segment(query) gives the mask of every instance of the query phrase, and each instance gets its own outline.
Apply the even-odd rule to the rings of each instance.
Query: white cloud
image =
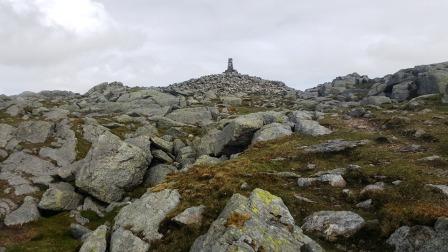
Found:
[[[161,1],[157,0],[0,0],[0,77],[0,93],[17,93],[25,90],[66,89],[83,92],[96,83],[117,80],[133,85],[164,85],[202,75],[223,72],[227,57],[234,57],[237,69],[241,72],[284,81],[295,88],[304,89],[338,76],[356,71],[374,77],[393,72],[401,68],[447,60],[448,36],[446,30],[448,2],[444,0],[384,0],[372,1],[346,0],[334,1],[322,0],[310,1],[288,0],[228,0],[224,1],[190,0]]]

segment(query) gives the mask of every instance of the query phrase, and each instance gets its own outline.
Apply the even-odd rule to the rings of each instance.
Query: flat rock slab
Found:
[[[158,192],[149,192],[144,194],[141,198],[122,208],[115,218],[114,232],[117,232],[121,228],[131,231],[136,236],[143,237],[146,242],[150,244],[154,241],[161,239],[163,236],[158,232],[160,223],[164,220],[167,214],[175,209],[180,202],[180,193],[176,190],[165,189],[165,190]]]
[[[355,148],[366,144],[369,143],[369,140],[352,141],[348,141],[337,139],[339,140],[330,140],[324,143],[310,146],[303,150],[307,153],[334,153],[343,151]]]

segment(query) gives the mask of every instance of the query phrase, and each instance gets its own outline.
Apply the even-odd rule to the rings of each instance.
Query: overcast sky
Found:
[[[302,90],[330,80],[337,76],[355,72],[377,77],[416,65],[448,61],[448,0],[442,0],[280,0],[108,0],[0,0],[0,93],[16,94],[26,90],[34,91],[47,90],[69,90],[83,93],[97,83],[118,80],[130,86],[162,86],[207,74],[220,73],[225,70],[227,57],[233,57],[235,67],[239,72],[274,80],[280,80],[292,87]]]

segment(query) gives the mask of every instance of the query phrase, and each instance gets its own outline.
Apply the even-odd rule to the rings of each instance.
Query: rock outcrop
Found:
[[[296,225],[288,209],[284,204],[282,199],[263,190],[259,189],[255,189],[248,198],[238,194],[234,194],[218,217],[212,224],[210,228],[206,234],[197,238],[190,250],[191,252],[204,251],[306,251],[307,247],[320,248],[318,244],[310,238],[303,234],[302,230]],[[323,251],[320,249],[310,250],[313,251]]]

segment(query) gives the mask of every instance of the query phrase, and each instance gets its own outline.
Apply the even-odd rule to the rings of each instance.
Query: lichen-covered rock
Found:
[[[50,184],[49,189],[46,190],[41,199],[38,206],[42,209],[49,210],[59,211],[64,210],[73,210],[77,208],[80,204],[83,197],[79,194],[75,192],[73,186],[65,182],[61,182],[56,184]]]
[[[106,225],[101,225],[95,230],[89,234],[88,235],[84,241],[84,242],[79,251],[80,252],[106,252],[107,248],[107,244],[108,228]]]
[[[6,215],[4,220],[4,224],[7,226],[12,226],[21,225],[38,220],[40,218],[40,214],[37,207],[37,203],[36,199],[30,196],[26,196],[23,203],[20,207]]]
[[[149,165],[148,160],[148,154],[139,148],[122,141],[116,136],[111,134],[105,134],[99,136],[97,141],[93,143],[92,147],[85,158],[80,164],[80,169],[76,174],[76,186],[80,188],[100,200],[108,203],[120,200],[126,190],[129,190],[142,183],[144,175]]]
[[[115,218],[114,233],[120,228],[124,228],[132,232],[133,234],[143,238],[146,242],[150,244],[155,241],[161,239],[163,236],[159,232],[159,225],[165,218],[167,214],[175,209],[180,202],[180,193],[176,190],[166,189],[159,192],[146,192],[141,198],[122,208]]]
[[[306,232],[312,233],[322,237],[330,241],[334,241],[340,238],[347,238],[351,237],[359,231],[365,225],[365,221],[362,217],[355,213],[348,211],[320,211],[312,214],[304,219],[304,223],[301,228]]]
[[[256,131],[252,139],[252,144],[262,141],[267,141],[272,140],[293,134],[290,126],[278,123],[272,123],[264,126],[260,129]]]
[[[308,246],[320,248],[320,246],[302,232],[301,228],[296,226],[293,218],[281,198],[260,189],[255,189],[248,198],[238,194],[234,194],[216,220],[214,221],[206,234],[197,238],[190,250],[191,252],[204,251],[265,251],[301,251]]]
[[[53,129],[53,124],[45,121],[26,121],[19,124],[19,125],[17,129],[16,136],[19,141],[34,143],[44,143],[51,134]]]

